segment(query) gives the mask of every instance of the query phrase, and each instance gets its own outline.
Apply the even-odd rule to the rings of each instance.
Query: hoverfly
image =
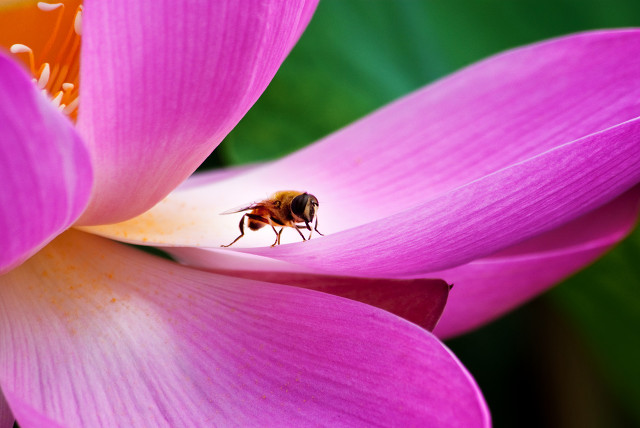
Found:
[[[304,241],[310,238],[314,229],[319,235],[325,236],[317,228],[318,224],[317,211],[319,206],[318,199],[313,195],[306,192],[294,191],[277,191],[267,199],[221,213],[230,214],[251,210],[240,218],[239,228],[241,233],[234,241],[227,245],[220,245],[224,247],[229,247],[239,240],[244,234],[245,217],[250,230],[256,231],[267,225],[271,226],[276,236],[276,240],[271,246],[279,245],[282,232],[286,226],[296,229]],[[309,237],[305,238],[300,229],[306,229],[310,231]],[[315,217],[315,224],[312,230],[311,226]],[[275,229],[279,226],[280,230]]]

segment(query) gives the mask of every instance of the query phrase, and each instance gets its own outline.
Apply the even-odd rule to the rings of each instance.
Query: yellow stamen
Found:
[[[47,43],[43,49],[41,53],[42,57],[41,60],[43,60],[49,52],[55,40],[55,37],[59,31],[61,22],[64,15],[64,11],[65,9],[64,4],[61,3],[51,4],[43,2],[38,2],[37,6],[41,10],[47,12],[54,11],[58,10],[58,13],[54,28],[52,32],[52,37],[50,37]]]
[[[70,115],[73,113],[74,113],[78,106],[79,100],[79,99],[80,98],[76,97],[64,108],[63,112],[68,115]]]
[[[49,81],[50,75],[50,68],[49,63],[44,63],[40,68],[40,70],[38,74],[39,76],[37,84],[39,89],[45,89],[46,86]]]
[[[30,70],[39,89],[44,90],[55,106],[75,120],[77,116],[79,89],[78,91],[80,44],[80,37],[82,33],[82,4],[76,8],[72,20],[66,13],[69,9],[62,3],[53,3],[39,2],[36,7],[46,14],[55,14],[55,21],[53,28],[42,49],[36,55],[30,47],[23,44],[14,44],[10,49],[13,54],[28,54]],[[63,31],[64,26],[67,30]]]
[[[43,11],[52,11],[61,7],[64,8],[64,4],[62,3],[56,3],[52,4],[44,2],[38,2],[37,5],[38,8]]]
[[[52,100],[52,102],[55,107],[59,107],[61,103],[62,98],[64,94],[63,91],[59,91]]]
[[[82,5],[80,5],[76,13],[74,20],[74,30],[78,36],[82,36]]]
[[[23,53],[28,53],[29,57],[30,70],[33,76],[34,74],[35,76],[35,62],[33,53],[32,49],[27,46],[23,44],[15,44],[10,47],[10,52],[14,54]]]

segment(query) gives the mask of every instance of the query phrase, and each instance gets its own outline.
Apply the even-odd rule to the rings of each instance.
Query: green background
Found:
[[[263,96],[205,164],[204,168],[277,158],[332,132],[394,99],[464,66],[502,50],[560,35],[591,29],[640,25],[640,1],[496,0],[403,0],[322,0],[309,27]],[[448,343],[477,379],[490,406],[495,427],[640,427],[640,231],[636,233],[595,264],[519,310],[484,328]]]

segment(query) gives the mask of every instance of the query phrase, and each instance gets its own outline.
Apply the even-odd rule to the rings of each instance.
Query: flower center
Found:
[[[9,50],[15,55],[28,55],[28,63],[35,82],[38,87],[51,101],[59,110],[66,114],[74,121],[77,117],[77,113],[79,97],[79,68],[80,42],[82,31],[82,4],[77,7],[71,21],[67,15],[64,3],[52,3],[38,2],[37,6],[43,13],[50,14],[52,19],[55,19],[55,24],[51,33],[41,52],[35,53],[29,46],[22,44],[13,44]],[[64,20],[67,24],[65,32],[62,24]]]

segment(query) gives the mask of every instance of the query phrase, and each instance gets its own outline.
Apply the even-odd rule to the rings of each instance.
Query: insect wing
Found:
[[[257,208],[263,207],[265,205],[261,202],[254,202],[252,203],[243,205],[220,213],[220,215],[224,215],[237,213],[250,210]]]

